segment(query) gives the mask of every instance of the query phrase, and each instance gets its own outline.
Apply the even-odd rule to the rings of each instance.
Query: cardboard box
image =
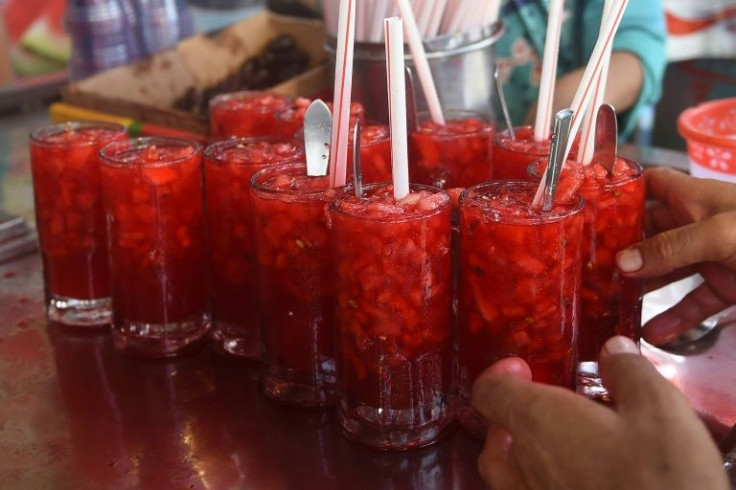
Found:
[[[146,123],[201,134],[209,133],[208,119],[173,108],[174,102],[186,93],[190,87],[205,88],[214,85],[234,72],[247,59],[262,52],[268,42],[281,34],[289,34],[310,57],[311,70],[268,90],[289,95],[311,96],[325,87],[327,80],[326,56],[323,49],[325,36],[322,22],[281,16],[266,12],[239,22],[213,36],[196,36],[182,41],[173,48],[132,64],[115,68],[71,84],[63,92],[63,99],[70,104],[92,110],[134,119]]]

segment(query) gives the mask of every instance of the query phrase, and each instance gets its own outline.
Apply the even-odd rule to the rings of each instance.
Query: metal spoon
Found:
[[[617,146],[618,130],[615,109],[609,104],[602,104],[599,108],[596,116],[595,137],[595,161],[607,169],[609,175],[613,175],[613,171],[617,154]]]
[[[728,326],[736,325],[736,307],[731,307],[714,316],[709,318],[692,328],[682,333],[677,337],[666,344],[659,346],[659,348],[666,351],[684,355],[700,353],[711,348],[717,340],[722,329]]]
[[[736,425],[734,425],[726,435],[719,443],[719,449],[723,456],[724,468],[729,476],[730,481],[732,485],[736,484]]]
[[[332,131],[332,114],[326,104],[322,100],[318,99],[312,102],[305,113],[304,120],[304,144],[308,176],[323,176],[327,175],[329,163],[331,133]]]
[[[405,87],[407,106],[407,127],[410,132],[418,129],[418,122],[416,96],[414,80],[412,72],[409,66],[405,66]]]
[[[545,175],[545,183],[542,204],[542,211],[547,212],[551,211],[554,201],[554,197],[562,167],[564,163],[564,155],[569,137],[572,120],[574,113],[571,109],[563,109],[556,113],[548,166]]]
[[[496,64],[494,70],[494,78],[497,95],[498,96],[502,111],[505,122],[512,140],[516,140],[515,132],[512,124],[505,97],[503,88],[503,84],[500,79],[499,68],[498,64]]]
[[[360,155],[360,138],[361,132],[359,119],[355,124],[353,135],[353,172],[355,193],[356,197],[363,197],[362,171]]]

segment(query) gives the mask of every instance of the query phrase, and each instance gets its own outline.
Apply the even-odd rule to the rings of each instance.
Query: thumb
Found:
[[[657,371],[651,363],[640,355],[638,346],[630,339],[622,336],[611,337],[604,345],[599,356],[599,367],[604,385],[611,394],[620,412],[634,412],[638,414],[645,412],[651,412],[660,413],[671,408],[676,404],[683,403],[687,404],[680,392],[663,377]]]
[[[618,267],[625,276],[642,278],[657,277],[687,266],[710,261],[723,263],[728,266],[736,268],[736,212],[720,213],[700,222],[666,231],[653,236],[634,246],[620,251],[616,257]]]

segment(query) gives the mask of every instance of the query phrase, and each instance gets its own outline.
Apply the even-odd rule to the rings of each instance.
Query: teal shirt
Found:
[[[505,0],[501,14],[505,23],[506,31],[496,46],[496,54],[505,83],[504,88],[513,122],[518,125],[523,121],[531,105],[537,102],[548,12],[548,0]],[[626,136],[635,128],[638,111],[642,106],[654,104],[659,100],[666,61],[665,43],[666,35],[663,8],[660,0],[630,0],[614,40],[613,51],[630,51],[641,60],[644,73],[644,82],[637,103],[620,117],[621,135]],[[604,0],[566,0],[563,21],[557,75],[561,75],[586,65],[598,37]]]

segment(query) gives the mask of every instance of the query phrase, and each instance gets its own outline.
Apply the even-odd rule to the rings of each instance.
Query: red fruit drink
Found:
[[[365,197],[357,198],[348,191],[330,206],[338,297],[336,318],[339,404],[338,415],[344,432],[350,438],[371,446],[386,449],[403,449],[431,444],[439,437],[453,417],[451,397],[454,391],[452,316],[451,306],[450,199],[445,193],[433,188],[415,185],[408,196],[398,201],[394,197],[389,184],[374,184],[366,187]]]
[[[481,438],[485,433],[486,423],[470,405],[470,387],[480,373],[497,360],[510,356],[519,356],[529,363],[535,381],[571,388],[575,387],[576,351],[579,307],[582,229],[582,200],[578,195],[567,201],[557,202],[550,213],[529,209],[537,187],[534,183],[516,181],[496,181],[467,189],[460,198],[459,337],[459,382],[460,404],[459,420],[466,429]]]
[[[493,139],[493,145],[492,149],[493,157],[494,178],[498,180],[535,180],[529,176],[529,165],[539,159],[549,155],[551,144],[551,139],[546,139],[539,141],[535,141],[533,130],[530,126],[514,127],[515,139],[512,139],[508,129],[497,133]]]
[[[201,338],[209,327],[206,294],[202,168],[202,147],[194,141],[163,138],[139,138],[134,140],[110,143],[101,150],[103,192],[108,215],[113,308],[113,341],[119,350],[151,357],[162,357],[175,355],[188,345]]]
[[[48,126],[32,131],[30,138],[31,166],[33,177],[36,220],[43,262],[48,319],[68,325],[95,325],[110,324],[111,316],[106,221],[100,186],[100,164],[98,154],[100,147],[109,141],[126,138],[125,130],[121,125],[98,122],[77,122]]]
[[[304,121],[304,116],[312,101],[310,99],[299,97],[290,105],[276,114],[273,135],[286,138],[302,137],[302,133]]]
[[[361,121],[360,145],[361,157],[361,164],[363,175],[363,183],[369,183],[386,182],[391,180],[391,151],[388,125],[376,123],[365,123],[364,118],[364,110],[362,105],[358,103],[351,103],[351,121],[347,168],[347,178],[349,182],[352,178],[353,158],[353,137],[354,121]],[[299,139],[303,138],[302,126],[305,109],[294,109],[280,114],[277,118],[295,118],[297,113],[301,112],[301,116],[298,121],[298,125],[291,127],[287,124],[278,128],[276,132],[280,134],[296,134]]]
[[[219,350],[238,356],[254,359],[260,358],[260,332],[258,309],[257,277],[252,198],[250,194],[250,179],[255,172],[267,166],[288,162],[303,157],[302,145],[294,139],[266,138],[253,139],[229,139],[212,144],[205,149],[206,196],[209,248],[210,297],[213,325],[212,334]]]
[[[433,123],[426,114],[419,114],[419,128],[410,133],[410,172],[412,181],[445,189],[471,186],[490,180],[493,176],[491,157],[491,142],[495,129],[488,116],[482,114],[465,111],[445,111],[446,124],[442,126]]]
[[[387,182],[391,181],[392,175],[391,149],[390,142],[389,129],[387,125],[379,124],[369,124],[361,127],[360,140],[360,160],[364,183],[372,183]],[[353,138],[351,132],[348,152],[347,175],[348,182],[352,180],[353,170]]]
[[[312,101],[305,98],[298,98],[288,107],[276,114],[273,135],[278,136],[291,138],[299,135],[303,128],[305,114]],[[350,113],[351,121],[356,119],[360,121],[363,127],[365,124],[365,108],[358,102],[351,102]],[[332,113],[333,107],[332,103],[326,103]]]
[[[286,165],[270,166],[256,173],[251,180],[254,212],[260,311],[262,315],[262,353],[264,366],[263,385],[267,396],[289,403],[306,406],[329,406],[333,400],[335,372],[333,329],[334,289],[326,206],[336,195],[336,190],[328,189],[328,177],[306,177],[306,166],[301,162]]]
[[[512,139],[508,130],[498,132],[493,139],[492,151],[493,157],[494,180],[516,180],[539,181],[538,177],[530,176],[530,165],[541,158],[549,157],[551,138],[540,141],[534,139],[533,129],[529,126],[515,127],[515,139]],[[569,158],[574,159],[577,152],[578,140],[576,139],[571,150]]]
[[[275,135],[276,119],[276,114],[290,106],[291,98],[287,96],[268,92],[256,92],[244,91],[219,95],[213,98],[210,103],[210,127],[211,135],[214,139],[226,137],[247,137],[270,136]]]
[[[612,177],[600,164],[584,166],[584,177],[579,191],[585,201],[584,218],[580,334],[579,339],[580,377],[582,393],[596,397],[605,397],[607,393],[600,383],[597,373],[597,363],[599,352],[606,340],[615,335],[623,335],[638,342],[640,337],[641,312],[643,288],[640,281],[621,276],[615,264],[615,253],[643,240],[645,185],[641,167],[638,163],[622,158],[617,158]]]

